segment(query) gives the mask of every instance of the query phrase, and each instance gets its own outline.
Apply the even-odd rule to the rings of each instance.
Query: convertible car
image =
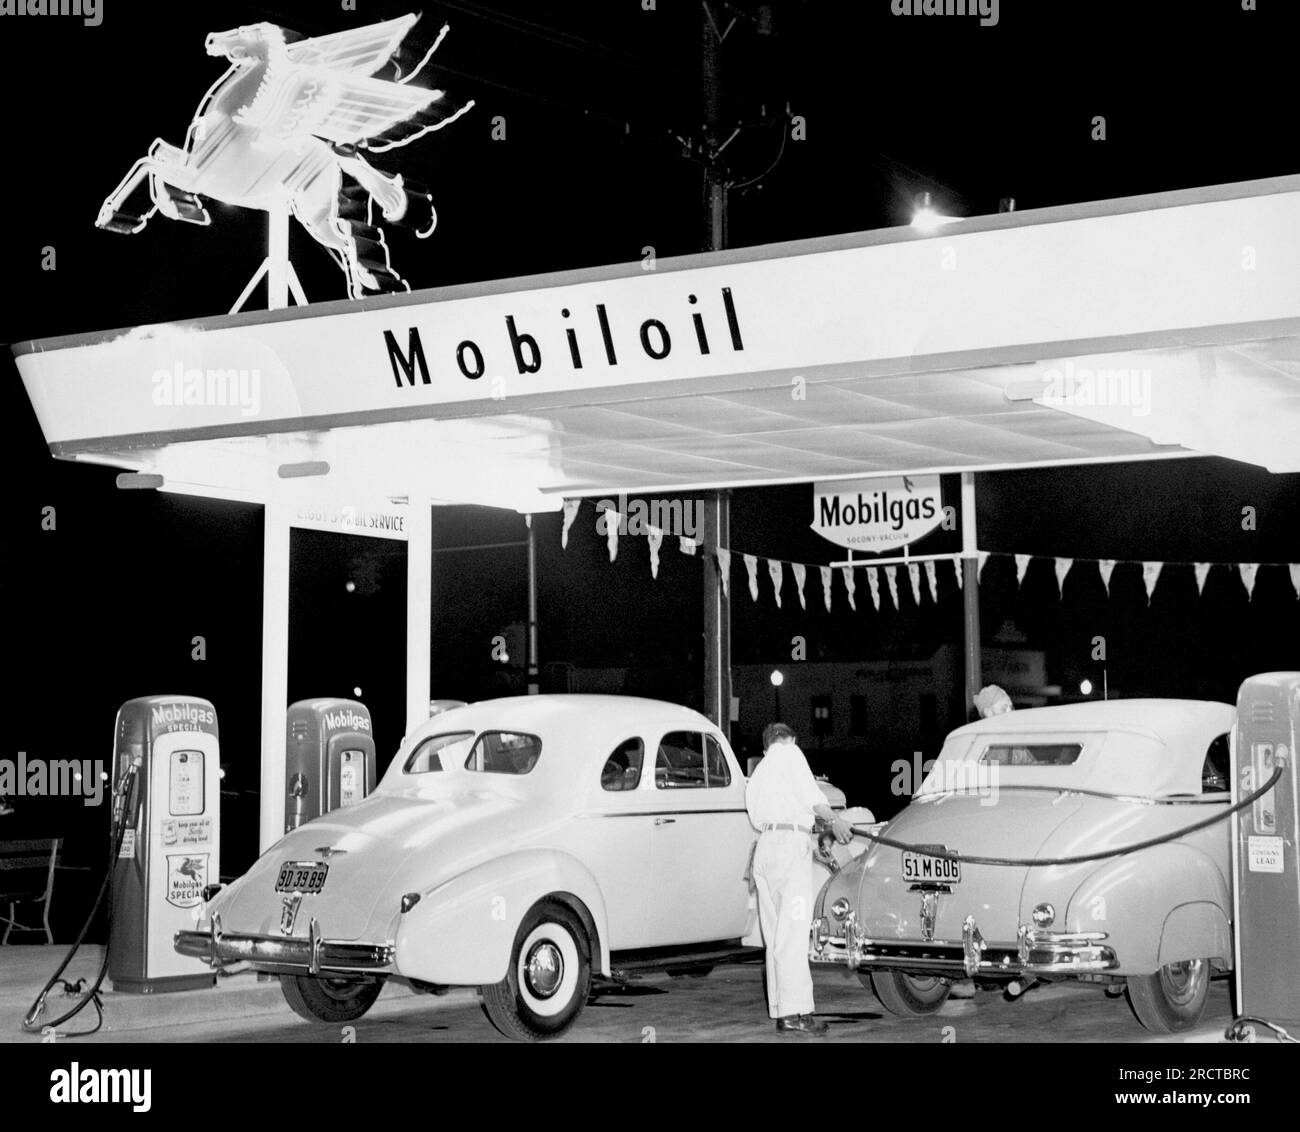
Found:
[[[893,1014],[927,1014],[941,1008],[955,979],[999,982],[1018,992],[1036,980],[1071,979],[1100,984],[1116,995],[1126,992],[1138,1020],[1152,1032],[1171,1032],[1195,1026],[1204,1009],[1211,973],[1232,968],[1230,826],[1225,819],[1193,832],[1182,831],[1205,818],[1229,813],[1229,742],[1236,712],[1228,704],[1178,700],[1128,700],[1017,710],[952,731],[917,794],[898,817],[867,831],[885,839],[846,865],[825,884],[817,899],[810,950],[812,962],[847,965]]]
[[[294,830],[264,854],[248,873],[210,899],[198,930],[177,933],[176,950],[218,964],[242,962],[279,975],[288,1003],[303,1017],[340,1023],[362,1016],[390,977],[430,992],[452,986],[480,986],[486,1014],[504,1034],[522,1040],[554,1037],[571,1025],[585,1005],[594,975],[617,979],[652,966],[687,975],[741,954],[759,938],[746,867],[755,835],[744,808],[745,779],[725,738],[704,716],[678,705],[621,696],[552,695],[500,699],[444,710],[408,735],[373,795],[356,805],[329,813]]]

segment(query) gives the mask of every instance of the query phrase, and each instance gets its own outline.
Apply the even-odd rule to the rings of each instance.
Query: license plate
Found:
[[[904,881],[915,884],[927,883],[932,884],[952,884],[961,883],[960,862],[947,858],[934,857],[912,852],[904,852],[902,859]]]
[[[323,890],[328,871],[328,864],[321,862],[286,862],[281,865],[275,884],[274,892],[293,892],[305,894],[316,894]]]

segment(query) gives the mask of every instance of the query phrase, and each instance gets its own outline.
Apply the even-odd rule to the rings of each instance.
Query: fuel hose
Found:
[[[935,858],[971,864],[1010,867],[1047,867],[1080,864],[1116,857],[1172,841],[1225,820],[1235,813],[1251,805],[1275,786],[1284,772],[1285,762],[1280,759],[1272,775],[1264,785],[1228,809],[1173,831],[1125,846],[1092,853],[1054,858],[1014,858],[965,854],[929,845],[910,844],[887,837],[856,825],[850,827],[855,835],[886,846]],[[1040,790],[1055,793],[1074,793],[1100,797],[1122,802],[1131,800],[1124,796],[1106,794],[1101,792],[1044,786],[1040,787],[1011,787],[1011,789]],[[1168,805],[1187,804],[1180,800],[1142,799],[1141,804]]]
[[[88,991],[82,991],[84,979],[72,984],[63,980],[63,988],[69,994],[79,994],[80,998],[72,1008],[57,1018],[42,1021],[41,1016],[45,1009],[47,996],[56,985],[81,946],[98,910],[111,888],[112,878],[127,825],[124,810],[114,822],[114,826],[110,831],[110,855],[106,872],[98,893],[75,941],[59,966],[38,995],[22,1022],[23,1030],[29,1032],[55,1028],[79,1014],[87,1005],[93,1003],[99,1016],[93,1029],[58,1035],[62,1038],[88,1036],[100,1031],[103,1021],[103,1010],[99,992],[108,970],[109,946],[106,940],[100,969],[93,984]],[[136,768],[131,765],[124,775],[117,792],[124,800],[128,797],[135,778]]]

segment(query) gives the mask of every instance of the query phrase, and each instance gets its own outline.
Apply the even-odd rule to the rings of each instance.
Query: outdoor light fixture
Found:
[[[353,694],[359,699],[362,695],[362,688],[358,686],[353,688]]]
[[[775,687],[780,687],[784,681],[783,673],[779,670],[773,670],[770,675],[771,684]]]
[[[356,589],[356,583],[350,580],[345,583],[345,588],[348,593],[353,593]]]
[[[920,231],[934,231],[943,225],[954,221],[956,218],[943,215],[934,208],[931,195],[928,191],[921,194],[916,201],[916,208],[910,225]]]
[[[1082,695],[1091,695],[1094,687],[1091,680],[1085,678],[1079,685],[1079,690]]]
[[[278,476],[283,479],[312,477],[328,475],[330,471],[330,465],[324,461],[307,461],[279,465],[277,472]]]
[[[159,489],[163,487],[164,479],[161,475],[141,473],[120,473],[116,478],[117,489],[129,490]]]

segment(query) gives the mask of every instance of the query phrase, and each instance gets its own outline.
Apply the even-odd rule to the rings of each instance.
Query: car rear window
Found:
[[[449,760],[448,765],[457,766],[474,737],[473,731],[466,731],[436,735],[421,742],[409,757],[403,769],[406,774],[419,774],[444,770],[443,756]]]
[[[1036,767],[1072,765],[1077,762],[1083,745],[1075,743],[1026,744],[995,744],[987,746],[980,755],[979,762],[986,765],[1021,767]]]
[[[540,738],[531,734],[502,731],[484,731],[476,740],[464,763],[464,769],[475,772],[520,775],[529,773],[535,765],[540,754],[542,744]]]

